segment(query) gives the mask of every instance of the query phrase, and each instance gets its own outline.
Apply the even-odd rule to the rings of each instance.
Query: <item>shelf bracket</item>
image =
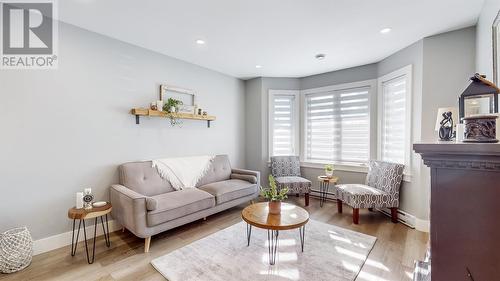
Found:
[[[140,123],[140,116],[139,115],[135,115],[136,123],[138,126]]]

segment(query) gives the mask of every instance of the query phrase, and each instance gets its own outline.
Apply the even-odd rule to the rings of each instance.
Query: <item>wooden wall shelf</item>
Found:
[[[208,115],[206,116],[192,114],[182,113],[169,113],[164,111],[150,110],[152,109],[142,108],[134,108],[130,111],[132,115],[135,115],[136,119],[136,124],[140,124],[140,116],[157,117],[170,118],[168,117],[173,116],[179,119],[197,120],[206,121],[207,121],[207,127],[210,127],[210,122],[216,120],[216,118],[217,117]]]

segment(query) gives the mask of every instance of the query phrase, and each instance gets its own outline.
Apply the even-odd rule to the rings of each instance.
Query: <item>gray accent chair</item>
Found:
[[[271,173],[275,179],[277,184],[278,188],[288,187],[289,189],[288,194],[305,194],[305,206],[309,206],[309,197],[311,190],[312,182],[306,179],[301,177],[300,164],[300,160],[299,156],[272,156],[271,159]]]
[[[152,167],[151,161],[147,161],[127,163],[119,166],[119,184],[112,185],[110,191],[110,200],[113,206],[112,215],[122,226],[141,238],[145,238],[145,252],[149,251],[151,236],[182,225],[204,218],[213,214],[253,200],[259,196],[260,172],[240,169],[232,169],[228,157],[224,155],[217,155],[214,160],[207,174],[197,183],[195,188],[188,188],[177,191],[173,189],[169,182],[161,178],[156,169]]]
[[[338,213],[342,213],[342,203],[345,203],[353,208],[353,224],[359,224],[359,208],[367,208],[373,212],[373,208],[389,208],[391,211],[392,222],[397,223],[397,210],[399,206],[399,194],[400,188],[403,178],[404,165],[399,164],[373,160],[369,162],[369,171],[366,178],[365,184],[344,184],[335,186],[335,193],[337,200]]]

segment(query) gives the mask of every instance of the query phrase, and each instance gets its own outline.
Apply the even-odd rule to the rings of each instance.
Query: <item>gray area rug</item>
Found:
[[[309,280],[314,281],[351,281],[355,279],[376,241],[375,237],[337,227],[332,225],[310,220],[306,227],[304,253],[300,248],[300,239],[298,230],[281,231],[279,235],[279,252],[274,267],[268,264],[267,230],[252,227],[251,246],[247,248],[246,235],[246,223],[242,222],[234,225],[156,259],[150,263],[169,281],[226,281],[230,280],[275,281]]]

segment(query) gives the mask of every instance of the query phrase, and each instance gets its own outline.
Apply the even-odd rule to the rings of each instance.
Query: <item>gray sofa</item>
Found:
[[[213,214],[252,200],[258,197],[259,192],[260,172],[238,169],[232,169],[227,155],[217,155],[214,160],[207,174],[197,183],[196,188],[188,188],[177,191],[172,188],[169,182],[161,178],[156,169],[152,167],[151,161],[135,162],[123,164],[119,168],[119,176],[120,184],[112,185],[110,191],[110,200],[113,206],[112,215],[122,226],[141,238],[145,238],[145,252],[149,251],[151,236],[196,220],[201,219]]]

